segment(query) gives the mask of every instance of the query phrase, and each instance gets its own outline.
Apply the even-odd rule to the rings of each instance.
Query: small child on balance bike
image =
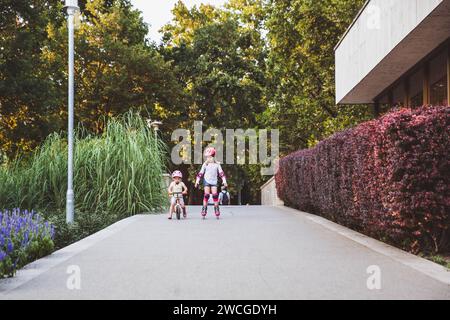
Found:
[[[184,202],[183,195],[186,195],[188,190],[186,186],[182,181],[182,174],[178,169],[172,173],[172,178],[173,180],[169,186],[168,191],[170,198],[171,196],[170,202],[170,206],[169,215],[168,219],[172,219],[174,208],[178,199],[178,201],[181,206],[183,210],[183,218],[187,217],[186,208]]]

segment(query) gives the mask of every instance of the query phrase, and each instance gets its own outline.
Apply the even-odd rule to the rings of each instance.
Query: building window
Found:
[[[450,46],[449,42],[449,46],[444,49],[434,52],[430,57],[417,64],[414,68],[402,77],[393,85],[389,87],[378,97],[377,101],[381,107],[385,106],[391,108],[393,107],[406,106],[414,108],[419,107],[425,104],[438,105],[444,106],[449,104],[449,86],[448,63]]]
[[[405,91],[404,84],[401,82],[395,86],[393,91],[392,94],[392,101],[393,107],[402,107],[404,106],[405,96]]]
[[[433,105],[447,105],[447,74],[446,70],[447,62],[447,55],[444,49],[443,51],[430,61],[430,103]]]
[[[383,114],[390,110],[391,106],[392,107],[389,103],[389,98],[387,94],[385,94],[379,99],[378,104],[379,102],[378,108],[379,106],[379,114]]]
[[[447,75],[439,80],[431,86],[431,104],[434,105],[447,105]]]
[[[423,81],[424,83],[423,74],[423,70],[419,69],[411,75],[409,83],[410,87],[410,106],[413,107],[418,107],[423,105]]]
[[[423,105],[423,95],[422,90],[421,92],[411,98],[411,107],[419,107]]]

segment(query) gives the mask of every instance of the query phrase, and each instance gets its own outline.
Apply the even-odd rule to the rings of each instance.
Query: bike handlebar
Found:
[[[169,194],[173,196],[174,195],[184,195],[184,193],[182,192],[170,192]]]

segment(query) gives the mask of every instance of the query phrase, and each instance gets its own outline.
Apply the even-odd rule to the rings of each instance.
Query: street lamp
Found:
[[[163,123],[159,121],[153,121],[150,119],[148,119],[147,122],[148,127],[153,129],[155,133],[155,137],[158,138],[158,134],[159,128]]]
[[[68,224],[74,222],[74,202],[73,179],[73,166],[74,144],[73,134],[74,128],[74,20],[75,14],[79,11],[78,0],[65,0],[65,6],[68,15],[67,19],[68,23],[68,183],[66,203],[66,221]]]

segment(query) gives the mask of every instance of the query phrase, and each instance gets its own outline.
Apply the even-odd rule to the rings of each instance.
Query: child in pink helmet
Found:
[[[177,170],[172,173],[172,178],[173,180],[169,186],[168,191],[170,198],[171,196],[169,215],[168,219],[172,219],[173,212],[177,199],[178,199],[180,204],[183,209],[183,217],[186,218],[186,210],[183,197],[182,195],[186,195],[188,190],[186,186],[182,181],[182,177],[183,177],[182,173]]]
[[[220,177],[224,186],[228,186],[227,185],[226,177],[222,169],[220,164],[215,159],[216,150],[212,147],[206,149],[205,152],[206,160],[197,176],[195,186],[196,188],[202,179],[204,187],[204,193],[203,206],[201,214],[205,219],[207,212],[208,201],[212,193],[212,195],[214,202],[214,211],[218,220],[220,215],[219,204],[218,181],[218,177]]]

